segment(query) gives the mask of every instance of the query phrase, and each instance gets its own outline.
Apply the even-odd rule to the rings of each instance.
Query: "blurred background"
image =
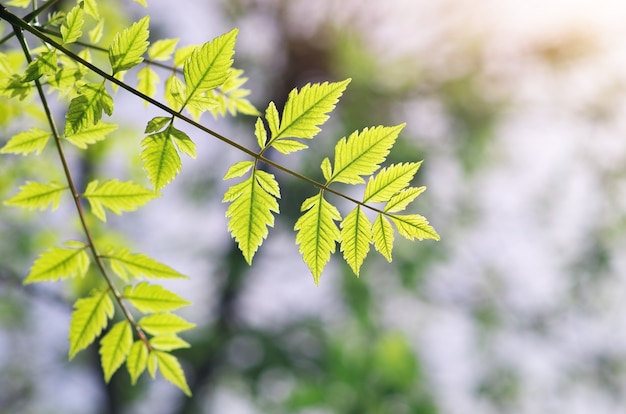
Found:
[[[441,242],[398,242],[392,265],[370,253],[357,280],[342,260],[332,260],[317,288],[296,249],[293,230],[301,201],[315,189],[276,171],[282,188],[281,216],[249,268],[228,235],[221,198],[226,186],[221,179],[229,165],[245,157],[225,145],[180,124],[198,144],[198,160],[185,160],[182,175],[145,209],[110,219],[102,232],[189,275],[190,279],[167,286],[195,304],[181,312],[199,327],[183,336],[193,348],[178,352],[194,394],[191,400],[165,381],[144,377],[132,388],[124,368],[104,385],[95,346],[67,362],[67,328],[74,298],[89,289],[91,281],[23,287],[20,283],[38,252],[80,235],[69,200],[56,213],[28,213],[0,205],[0,413],[100,414],[275,413],[321,414],[332,413],[614,413],[626,411],[626,215],[626,4],[617,0],[436,0],[228,0],[189,0],[179,3],[148,0],[153,38],[180,37],[179,45],[200,44],[236,26],[240,29],[234,65],[247,71],[252,102],[262,111],[271,99],[281,107],[291,89],[312,81],[353,79],[332,118],[308,151],[275,159],[313,178],[321,178],[319,164],[341,137],[367,126],[408,123],[389,161],[425,160],[414,184],[428,186],[411,211],[425,215],[441,236]],[[113,120],[123,126],[105,142],[71,155],[76,173],[84,182],[95,176],[146,181],[137,158],[145,122],[159,113],[119,90]],[[53,151],[45,157],[1,158],[0,197],[9,198],[24,181],[59,174]],[[245,145],[254,146],[253,117],[215,120],[205,114],[200,122]],[[123,28],[147,11],[131,1],[99,2],[109,30]],[[1,116],[18,108],[3,100],[0,113],[0,145],[22,128]],[[0,21],[3,36],[11,29]]]

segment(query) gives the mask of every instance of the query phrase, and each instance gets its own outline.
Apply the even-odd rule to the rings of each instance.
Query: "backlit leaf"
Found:
[[[231,186],[224,195],[223,202],[231,202],[226,213],[228,220],[228,230],[236,241],[246,260],[250,264],[255,253],[268,234],[268,226],[274,226],[274,217],[272,212],[279,213],[279,207],[274,194],[270,194],[263,185],[268,177],[260,175],[258,170],[253,170],[252,174],[243,182]],[[277,183],[275,187],[267,187],[271,190],[277,190]]]
[[[88,33],[89,39],[92,44],[96,44],[99,43],[102,38],[102,37],[104,30],[104,20],[99,20],[95,26]]]
[[[171,117],[157,116],[152,119],[148,122],[144,132],[148,134],[151,133],[159,131],[165,127],[172,119]]]
[[[108,290],[102,291],[97,291],[85,298],[79,299],[74,305],[74,310],[71,317],[69,333],[69,341],[70,343],[69,356],[71,360],[76,354],[76,353],[90,345],[106,326],[109,318],[113,317],[114,311],[113,303],[109,296]]]
[[[230,167],[226,173],[223,178],[225,180],[234,178],[242,176],[248,172],[254,165],[254,161],[242,161],[234,164]]]
[[[83,277],[89,268],[90,260],[85,250],[89,247],[82,243],[76,242],[66,244],[70,247],[54,247],[40,255],[34,262],[27,277],[24,281],[25,284],[48,281],[53,281],[76,277]]]
[[[150,339],[150,343],[153,348],[158,350],[165,351],[170,351],[183,348],[189,348],[190,344],[179,337],[175,335],[164,335],[162,336],[156,336]]]
[[[181,131],[170,125],[168,132],[170,136],[173,140],[178,150],[182,153],[194,159],[196,158],[196,145],[185,132]]]
[[[82,31],[84,20],[83,4],[79,2],[79,4],[73,7],[67,14],[60,28],[63,42],[63,44],[67,44],[72,43],[78,40],[82,35]]]
[[[20,187],[20,191],[14,196],[4,202],[4,204],[33,210],[37,209],[44,210],[51,206],[53,211],[58,207],[60,202],[60,198],[62,194],[68,187],[53,181],[48,183],[28,182],[24,185]]]
[[[260,117],[256,119],[255,128],[255,137],[257,138],[257,142],[260,148],[263,149],[265,148],[267,140],[267,132],[263,123],[262,119]]]
[[[341,231],[340,236],[341,246],[341,250],[346,261],[355,273],[358,277],[360,268],[370,249],[370,244],[373,239],[373,235],[372,226],[369,220],[359,205],[346,216],[341,223]]]
[[[57,56],[55,50],[44,52],[37,56],[37,58],[29,64],[26,70],[22,82],[28,82],[39,79],[42,75],[52,75],[56,73],[57,69]]]
[[[175,310],[181,307],[187,306],[191,303],[172,292],[158,285],[151,285],[146,282],[142,282],[134,286],[126,286],[123,293],[123,297],[129,301],[136,309],[143,313],[160,312],[165,312]]]
[[[92,209],[93,214],[104,222],[106,218],[104,207],[119,215],[126,211],[133,211],[142,206],[157,196],[153,191],[144,188],[132,182],[120,182],[116,180],[105,181],[100,185],[97,179],[88,184],[85,192],[82,196],[88,200]]]
[[[402,190],[397,193],[392,197],[388,201],[385,206],[384,211],[390,213],[403,211],[412,201],[424,191],[425,191],[426,187],[422,186],[423,187],[412,187]]]
[[[283,154],[287,154],[299,151],[308,148],[307,145],[298,141],[290,139],[282,139],[277,141],[272,144],[272,147]]]
[[[299,246],[299,250],[312,273],[316,284],[319,284],[319,279],[324,268],[330,259],[331,254],[335,252],[337,242],[340,238],[340,231],[335,222],[341,220],[341,216],[338,210],[334,206],[324,199],[322,191],[318,195],[311,197],[304,201],[301,207],[301,211],[306,211],[297,221],[294,228],[297,232],[296,238],[296,242]]]
[[[118,125],[105,123],[101,121],[94,125],[86,127],[78,132],[64,136],[65,139],[77,147],[82,149],[86,149],[88,145],[92,144],[105,139],[108,134],[118,129]]]
[[[177,37],[172,39],[162,39],[155,42],[149,47],[148,51],[148,55],[150,59],[158,61],[164,61],[170,59],[175,50],[177,44],[179,40]]]
[[[128,280],[129,276],[137,278],[142,276],[151,279],[164,279],[185,278],[187,277],[176,271],[170,267],[159,262],[145,255],[136,253],[132,253],[126,249],[122,248],[123,249],[113,250],[102,256],[110,262],[111,270],[124,280]]]
[[[26,155],[30,154],[34,152],[38,155],[42,152],[51,136],[51,133],[37,128],[31,128],[30,130],[18,133],[11,138],[0,151],[0,153],[9,154],[7,153]]]
[[[363,202],[380,202],[389,200],[393,195],[406,188],[410,183],[421,164],[421,162],[417,163],[405,163],[395,164],[383,169],[374,177],[370,177],[365,190],[364,198]]]
[[[82,1],[84,4],[84,10],[86,14],[91,16],[92,17],[97,20],[101,20],[100,17],[97,4],[97,0],[80,0],[76,2],[78,2]]]
[[[153,351],[158,361],[158,368],[165,379],[179,388],[188,396],[191,396],[191,392],[186,381],[184,372],[176,357],[168,353],[161,351]]]
[[[394,232],[392,227],[388,220],[381,214],[379,214],[373,224],[373,235],[374,245],[377,251],[381,253],[385,257],[388,262],[392,262],[392,254],[394,238]]]
[[[304,138],[309,139],[314,137],[320,130],[319,125],[323,124],[329,117],[327,114],[332,111],[349,83],[350,78],[341,82],[331,83],[326,82],[319,84],[307,84],[299,90],[294,88],[290,93],[284,108],[279,130],[274,134],[270,143],[281,138]]]
[[[148,29],[150,16],[146,16],[134,23],[128,28],[116,34],[109,49],[109,60],[111,64],[113,74],[132,68],[143,61],[143,55],[147,50],[149,43],[148,41],[149,33]]]
[[[172,335],[182,331],[188,330],[194,328],[196,325],[185,320],[181,317],[170,313],[161,313],[157,314],[153,314],[143,317],[139,322],[139,326],[148,333],[155,336],[162,335]]]
[[[101,356],[101,363],[104,375],[105,382],[109,382],[112,376],[125,361],[130,351],[133,344],[133,336],[130,324],[127,319],[115,324],[108,333],[104,336],[100,342],[100,348],[99,352]]]
[[[174,145],[168,134],[161,132],[147,136],[142,142],[143,149],[141,153],[141,157],[143,164],[148,176],[154,187],[155,191],[159,191],[175,178],[182,168],[182,163]]]
[[[366,128],[360,132],[354,132],[347,139],[344,137],[335,145],[335,158],[333,172],[330,182],[341,182],[349,184],[355,184],[364,183],[362,176],[367,176],[372,174],[379,168],[379,164],[385,160],[391,148],[394,144],[400,131],[404,128],[404,124],[391,127],[384,127],[380,126],[373,128]]]
[[[145,66],[137,72],[137,80],[138,78],[137,90],[142,93],[150,97],[155,97],[157,90],[157,86],[160,81],[158,74],[149,66]],[[149,102],[144,102],[146,106]]]
[[[92,84],[87,84],[80,88],[79,95],[72,99],[66,116],[65,131],[66,136],[72,135],[88,127],[95,125],[100,121],[103,112],[110,116],[113,111],[113,100],[106,90],[104,83]]]
[[[126,360],[126,366],[130,376],[132,385],[136,384],[137,380],[146,368],[148,360],[149,351],[144,342],[139,340],[132,344],[132,345]]]
[[[222,35],[214,39],[195,49],[189,58],[185,61],[184,68],[184,75],[186,86],[186,95],[188,100],[196,95],[216,88],[224,83],[230,75],[229,71],[233,62],[232,58],[234,53],[234,48],[238,29],[234,29],[229,32]]]
[[[388,215],[396,227],[400,235],[408,240],[412,240],[416,239],[420,240],[427,239],[439,240],[440,238],[436,231],[431,227],[425,217],[417,214],[412,214],[408,215]]]

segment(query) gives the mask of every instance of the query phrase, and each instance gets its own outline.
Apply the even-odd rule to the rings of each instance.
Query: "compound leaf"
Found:
[[[173,140],[175,144],[179,151],[191,158],[196,159],[196,145],[186,133],[173,127],[171,124],[168,130],[169,135]]]
[[[350,81],[350,78],[341,82],[330,83],[326,82],[319,84],[307,84],[299,90],[294,88],[290,93],[284,108],[280,127],[272,137],[271,143],[282,138],[299,138],[312,139],[320,130],[319,125],[323,124],[329,117],[327,114],[333,110],[339,98],[343,93]],[[266,117],[270,115],[269,123],[271,129],[277,115],[272,114],[272,110],[268,107],[269,115],[266,110]]]
[[[154,351],[154,353],[158,362],[158,368],[165,379],[182,390],[187,396],[191,396],[191,392],[187,384],[184,372],[177,358],[167,352],[159,351]]]
[[[172,335],[182,331],[194,328],[196,325],[187,321],[181,317],[170,313],[160,313],[158,314],[153,314],[143,317],[139,322],[139,326],[148,333],[155,336],[162,335]]]
[[[34,262],[27,277],[24,281],[25,284],[47,281],[54,281],[78,276],[83,277],[86,273],[90,264],[90,260],[85,250],[88,246],[79,242],[66,243],[70,247],[54,247],[40,255]]]
[[[0,153],[9,154],[7,153],[26,155],[30,154],[34,152],[38,155],[42,152],[51,136],[50,132],[37,128],[31,128],[30,130],[18,133],[12,137],[0,151]]]
[[[359,205],[346,216],[341,223],[340,242],[341,249],[344,258],[358,277],[359,271],[362,264],[370,249],[370,245],[373,239],[372,225],[367,217]]]
[[[330,259],[332,253],[334,253],[336,248],[336,243],[340,238],[340,231],[335,222],[341,220],[341,216],[338,210],[334,206],[324,199],[322,191],[317,195],[309,198],[304,201],[301,207],[301,211],[306,211],[297,221],[294,228],[297,232],[296,238],[296,242],[299,246],[299,250],[312,273],[316,284],[319,284],[319,279],[324,268]]]
[[[52,75],[56,73],[57,69],[57,56],[55,50],[44,52],[37,56],[37,58],[29,64],[21,81],[26,82],[34,81],[44,75]]]
[[[94,180],[89,183],[83,196],[89,201],[93,214],[104,222],[106,218],[104,207],[119,215],[125,211],[133,211],[145,204],[157,196],[153,191],[144,188],[132,182],[120,182],[116,179],[103,182],[100,186],[98,180]]]
[[[125,281],[128,280],[129,275],[133,277],[139,277],[143,276],[152,279],[162,279],[187,278],[187,277],[168,266],[161,263],[143,254],[133,253],[123,248],[116,250],[112,250],[102,257],[109,260],[112,271]]]
[[[151,133],[159,131],[165,127],[172,119],[171,117],[157,116],[150,120],[147,124],[144,132],[148,134]]]
[[[412,240],[416,239],[420,240],[427,239],[439,240],[440,238],[436,231],[430,226],[426,218],[417,214],[412,214],[408,215],[388,215],[396,227],[400,235],[408,240]]]
[[[154,187],[155,191],[159,191],[175,178],[182,168],[182,164],[181,160],[169,134],[163,132],[159,132],[148,136],[142,141],[143,149],[141,153],[141,158],[148,176]]]
[[[385,160],[391,148],[394,144],[400,132],[404,127],[404,123],[393,127],[384,127],[380,126],[373,128],[366,128],[360,132],[354,132],[347,139],[344,137],[335,145],[335,158],[333,171],[333,175],[330,181],[351,184],[357,184],[365,182],[361,176],[371,175],[379,168],[379,164]]]
[[[108,294],[108,289],[101,291],[97,291],[88,297],[80,299],[74,304],[74,310],[71,317],[69,333],[70,350],[69,351],[69,359],[72,359],[76,353],[90,345],[106,326],[108,319],[112,317],[114,313],[114,308],[113,303]]]
[[[364,202],[379,202],[388,201],[394,195],[408,186],[420,166],[421,162],[417,163],[405,163],[395,164],[383,169],[374,177],[369,178],[365,191],[364,198]]]
[[[14,196],[4,202],[5,205],[15,206],[32,210],[39,209],[43,211],[50,206],[54,210],[59,206],[61,194],[69,187],[53,181],[48,183],[28,182],[24,185],[20,187],[20,191]]]
[[[66,135],[65,139],[75,146],[81,149],[86,149],[88,145],[104,140],[108,134],[118,129],[118,126],[114,124],[109,124],[101,121],[94,125],[86,127],[70,135]]]
[[[225,180],[242,176],[248,172],[254,165],[254,161],[242,161],[234,164],[229,168],[223,178]]]
[[[131,302],[134,307],[142,313],[161,312],[171,311],[188,305],[192,303],[159,285],[151,285],[146,282],[142,282],[134,286],[126,286],[123,293],[123,297]]]
[[[228,230],[236,241],[246,260],[250,264],[255,253],[268,234],[268,226],[274,226],[274,217],[272,212],[279,213],[279,207],[276,198],[280,196],[278,185],[268,174],[254,169],[252,175],[243,181],[230,187],[224,195],[223,202],[231,202],[226,213],[228,220]]]
[[[113,74],[132,68],[143,61],[143,55],[147,50],[149,43],[148,41],[149,33],[148,29],[150,16],[146,16],[134,23],[128,28],[116,34],[109,49],[109,59],[112,69]]]
[[[130,376],[132,385],[135,385],[137,380],[146,368],[147,365],[149,352],[147,347],[143,341],[139,340],[133,343],[127,357],[126,362],[126,366]]]
[[[123,363],[126,359],[130,351],[133,344],[133,338],[131,326],[128,320],[124,320],[115,324],[108,333],[104,336],[100,342],[100,348],[99,352],[101,356],[101,363],[104,375],[105,382],[109,382],[112,376]]]
[[[186,86],[187,101],[196,95],[216,88],[224,83],[230,75],[230,69],[233,62],[234,48],[238,29],[234,29],[218,37],[193,50],[191,54],[184,63],[184,75]]]

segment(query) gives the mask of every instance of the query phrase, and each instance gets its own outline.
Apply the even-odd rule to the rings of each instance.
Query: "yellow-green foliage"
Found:
[[[222,141],[250,158],[231,165],[223,179],[239,179],[225,191],[227,227],[250,265],[280,212],[281,191],[278,178],[261,167],[269,166],[310,183],[316,192],[302,202],[302,213],[295,225],[295,241],[316,285],[338,245],[347,263],[357,276],[372,246],[391,262],[395,232],[408,240],[440,238],[422,215],[402,213],[425,188],[410,186],[422,162],[409,161],[381,168],[404,126],[369,126],[337,141],[332,162],[328,157],[321,161],[322,184],[264,156],[270,148],[284,155],[308,149],[307,141],[316,137],[351,81],[311,83],[291,91],[281,113],[271,101],[262,115],[249,101],[244,72],[232,66],[238,29],[234,29],[199,46],[178,47],[178,38],[150,41],[149,14],[117,33],[108,33],[96,0],[79,0],[68,10],[51,14],[34,26],[34,17],[47,9],[45,4],[28,14],[29,22],[0,6],[0,18],[14,28],[15,49],[0,52],[0,102],[40,102],[46,127],[28,125],[2,145],[0,153],[34,157],[48,151],[58,156],[61,167],[53,176],[66,178],[64,183],[52,181],[48,173],[42,173],[41,181],[27,181],[3,204],[33,210],[57,209],[63,203],[74,207],[82,227],[82,239],[51,247],[36,258],[23,283],[50,282],[73,278],[96,278],[99,287],[75,302],[69,328],[69,359],[91,344],[103,333],[99,349],[105,381],[109,380],[124,363],[133,384],[146,369],[153,378],[157,372],[190,396],[182,365],[171,352],[191,345],[178,335],[196,325],[173,313],[191,302],[156,283],[145,282],[187,277],[149,256],[132,252],[124,246],[105,246],[92,236],[92,216],[106,222],[106,210],[119,214],[134,211],[160,195],[161,190],[177,177],[183,166],[180,154],[196,159],[196,143],[178,126],[179,122]],[[147,122],[140,155],[151,189],[130,181],[99,177],[78,188],[65,147],[83,151],[113,135],[119,126],[102,119],[114,113],[115,91],[123,88],[164,112]],[[197,123],[206,111],[215,117],[241,114],[257,116],[253,133],[259,148],[249,149]],[[363,198],[356,200],[331,187],[336,183],[363,186]],[[57,120],[50,108],[53,97],[66,109],[64,119]],[[92,64],[92,54],[106,52],[110,67],[100,67]],[[343,215],[334,203],[339,197],[354,203],[354,207]],[[24,31],[41,40],[40,46],[29,50],[24,39]],[[2,124],[17,118],[17,111],[3,111]],[[10,6],[31,7],[31,0],[11,0]],[[163,99],[156,100],[160,79],[165,79]],[[122,80],[130,69],[137,82]],[[117,311],[120,321],[110,326]],[[100,44],[102,39],[114,39],[108,44]],[[134,0],[146,7],[145,0]],[[82,200],[92,208],[84,209]]]

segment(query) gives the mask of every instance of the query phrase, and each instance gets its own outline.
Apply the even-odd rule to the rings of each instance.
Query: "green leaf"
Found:
[[[340,182],[350,184],[359,184],[364,182],[361,176],[371,175],[379,168],[379,164],[385,160],[391,148],[394,144],[400,132],[404,127],[405,123],[392,127],[384,127],[380,126],[373,128],[366,128],[362,131],[352,133],[347,140],[344,136],[335,146],[335,160],[331,182]]]
[[[272,138],[277,135],[280,125],[279,113],[273,101],[269,103],[269,104],[266,110],[265,117],[269,127]]]
[[[187,396],[191,397],[191,392],[187,384],[184,372],[176,357],[163,351],[153,351],[158,361],[158,366],[159,370],[165,379],[182,390]]]
[[[101,19],[98,11],[97,0],[84,0],[83,3],[84,3],[84,7],[85,13],[89,15],[95,19],[99,21],[101,21]],[[81,0],[76,1],[79,2],[83,0]]]
[[[33,210],[37,209],[44,210],[51,206],[53,211],[57,209],[59,205],[62,192],[69,188],[66,186],[53,181],[48,183],[28,182],[24,185],[20,187],[20,191],[14,196],[4,202],[4,204]]]
[[[92,44],[96,44],[99,43],[102,38],[104,30],[104,20],[99,20],[94,28],[88,32],[89,39]]]
[[[272,147],[283,154],[287,154],[299,151],[308,148],[307,145],[298,141],[289,139],[282,139],[278,141],[275,141],[272,145]]]
[[[191,158],[196,159],[196,146],[195,144],[186,133],[173,127],[171,124],[168,130],[170,136],[173,140],[178,150]]]
[[[179,40],[177,37],[172,39],[165,39],[159,40],[153,43],[148,50],[148,55],[150,59],[158,61],[165,61],[170,59],[175,50],[177,44]]]
[[[115,324],[107,334],[102,339],[100,343],[100,348],[99,352],[101,356],[101,363],[104,375],[105,382],[109,382],[112,376],[125,361],[130,351],[133,344],[133,337],[131,327],[128,319]]]
[[[394,232],[392,227],[388,220],[381,214],[379,214],[373,224],[373,235],[374,245],[377,251],[381,253],[385,257],[388,262],[392,262],[392,254],[394,238]]]
[[[142,93],[150,97],[155,97],[157,90],[157,84],[161,81],[158,75],[150,66],[146,66],[137,72],[137,80],[138,78],[137,90]],[[147,107],[148,102],[144,102]]]
[[[417,214],[412,214],[408,215],[389,215],[389,217],[397,228],[400,235],[408,240],[412,240],[416,239],[420,240],[427,239],[439,240],[440,238],[436,231],[431,227],[425,217]]]
[[[257,138],[257,142],[260,148],[263,149],[266,147],[267,137],[267,132],[263,123],[262,119],[260,117],[256,119],[255,128],[255,137]]]
[[[36,152],[37,155],[41,154],[51,136],[51,132],[36,128],[31,128],[30,130],[18,133],[12,137],[0,151],[0,153],[6,154],[10,153],[15,154],[27,155]]]
[[[185,87],[183,83],[179,78],[173,75],[166,80],[165,87],[165,92],[164,96],[170,108],[174,110],[179,111],[182,107],[185,102]]]
[[[148,176],[154,187],[155,191],[159,191],[175,178],[182,168],[182,163],[177,151],[169,135],[161,132],[147,136],[142,142],[143,149],[141,153],[141,158]]]
[[[113,100],[106,90],[104,83],[97,84],[87,84],[80,88],[79,95],[72,99],[66,116],[65,131],[66,136],[73,135],[88,127],[95,125],[100,121],[103,111],[109,115],[113,113]]]
[[[254,161],[242,161],[234,164],[230,167],[226,173],[223,178],[225,180],[243,176],[245,174],[254,166]]]
[[[54,247],[40,255],[34,262],[24,283],[27,284],[48,281],[55,281],[79,276],[83,278],[89,268],[90,260],[85,250],[88,246],[79,242],[68,243],[65,244],[70,247]]]
[[[168,266],[161,263],[143,254],[132,253],[123,248],[117,250],[113,250],[102,256],[105,259],[109,260],[112,271],[125,281],[128,280],[129,276],[137,278],[143,276],[152,279],[163,279],[186,278],[187,277]]]
[[[244,181],[230,187],[224,195],[223,202],[231,202],[226,213],[228,220],[228,229],[237,243],[247,262],[251,264],[254,255],[268,234],[268,226],[274,226],[274,217],[272,212],[279,213],[279,207],[276,198],[280,196],[277,182],[270,183],[274,179],[262,174],[257,170],[253,170],[251,175]]]
[[[143,313],[162,312],[172,311],[190,304],[191,303],[172,292],[158,285],[151,285],[146,282],[142,282],[134,286],[126,286],[123,293],[123,297],[131,302],[132,305],[139,311]]]
[[[142,206],[157,196],[153,191],[146,189],[132,182],[120,182],[117,180],[111,180],[104,182],[101,186],[97,180],[93,180],[88,185],[85,192],[82,196],[89,201],[93,214],[101,220],[106,222],[106,217],[104,207],[119,215],[126,211],[133,211]]]
[[[234,49],[238,29],[235,28],[229,32],[222,35],[214,39],[195,49],[189,58],[185,61],[184,68],[184,75],[186,86],[187,101],[196,95],[216,88],[221,85],[228,79],[233,61]]]
[[[25,72],[22,82],[30,82],[38,79],[44,75],[54,75],[57,70],[57,56],[55,50],[44,52],[37,56],[37,58],[29,64]]]
[[[189,348],[190,344],[179,337],[175,335],[164,335],[162,336],[156,336],[150,339],[150,343],[153,348],[158,350],[165,351],[170,351],[183,348]]]
[[[148,7],[147,2],[147,0],[133,0],[137,3],[143,6],[144,7]]]
[[[144,342],[140,340],[134,342],[127,357],[126,362],[127,369],[129,373],[131,380],[131,384],[134,385],[136,384],[137,380],[146,368],[148,360],[149,351]]]
[[[9,0],[6,5],[18,7],[25,8],[29,7],[32,1],[33,0]]]
[[[383,169],[374,177],[370,177],[365,190],[364,198],[364,202],[379,202],[388,201],[394,195],[408,186],[415,175],[422,162],[406,163],[395,164]]]
[[[71,317],[69,333],[69,341],[70,343],[69,356],[70,361],[76,354],[76,353],[90,345],[106,326],[108,319],[112,317],[114,313],[113,303],[108,294],[108,290],[94,292],[90,297],[79,299],[74,305],[74,310]]]
[[[327,182],[331,179],[332,173],[332,166],[330,161],[328,157],[324,158],[321,165],[321,169],[324,177],[327,181]]]
[[[157,314],[154,314],[143,317],[139,322],[139,326],[148,333],[155,336],[162,335],[172,335],[182,331],[188,330],[194,328],[196,325],[185,320],[179,316],[169,313],[161,313]]]
[[[316,284],[319,284],[319,280],[322,272],[336,248],[336,243],[340,238],[340,231],[335,222],[341,220],[341,216],[338,210],[331,204],[324,199],[322,191],[317,195],[309,198],[304,201],[301,207],[301,211],[306,211],[297,221],[294,228],[297,232],[296,238],[296,242],[299,246],[299,250],[312,273]]]
[[[19,97],[20,100],[23,100],[31,94],[32,90],[32,84],[22,82],[22,76],[15,74],[10,77],[0,77],[0,95],[12,97]]]
[[[60,28],[64,46],[66,44],[73,43],[79,39],[82,35],[82,30],[84,23],[84,16],[83,7],[84,3],[79,3],[68,12]]]
[[[325,82],[321,84],[307,84],[299,90],[293,89],[290,93],[284,108],[279,130],[272,136],[271,145],[275,141],[281,138],[299,138],[312,139],[320,130],[319,125],[323,124],[330,117],[326,114],[332,111],[349,83],[350,78],[341,82],[331,83]]]
[[[81,149],[86,149],[88,145],[104,140],[108,134],[118,129],[118,125],[105,123],[100,121],[97,124],[83,128],[78,132],[65,136],[65,139],[75,146]]]
[[[172,119],[171,117],[156,116],[148,122],[144,132],[148,134],[151,133],[159,131],[165,127]]]
[[[149,33],[148,29],[150,16],[145,16],[140,20],[132,24],[130,28],[125,29],[115,35],[113,42],[109,49],[109,60],[111,64],[113,74],[132,68],[143,61],[143,55],[147,50],[149,43],[148,41]]]
[[[228,79],[220,86],[219,91],[215,91],[213,95],[217,95],[217,106],[210,110],[215,117],[219,115],[224,116],[228,113],[232,116],[235,116],[239,113],[255,116],[257,116],[261,113],[251,104],[247,98],[251,91],[240,87],[249,79],[243,76],[243,70],[231,68]]]
[[[147,366],[148,371],[153,380],[154,379],[156,375],[158,361],[156,356],[154,352],[150,352],[148,357]]]
[[[47,82],[49,86],[58,91],[60,96],[67,96],[71,92],[73,92],[78,81],[82,80],[83,74],[80,68],[62,68],[53,75],[47,78]]]
[[[370,244],[373,239],[372,225],[367,217],[359,205],[346,216],[341,223],[341,231],[340,236],[341,246],[341,250],[346,261],[358,277],[360,268],[370,249]]]
[[[412,201],[424,191],[425,191],[426,187],[422,186],[423,187],[412,187],[402,190],[397,193],[387,202],[385,206],[384,211],[390,213],[403,211]]]

